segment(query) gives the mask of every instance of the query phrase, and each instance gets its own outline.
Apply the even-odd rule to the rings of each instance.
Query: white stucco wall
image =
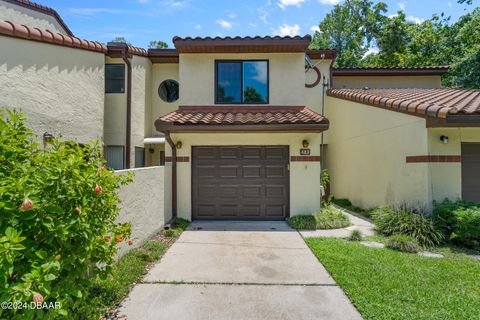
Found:
[[[75,139],[83,144],[103,136],[104,107],[104,55],[100,53],[8,37],[0,36],[0,107],[17,107],[27,114],[29,126],[40,136],[46,131],[58,136],[62,135],[64,139]]]
[[[165,64],[161,64],[153,64],[152,69],[151,94],[151,100],[152,104],[149,124],[150,123],[149,129],[151,135],[155,135],[157,133],[154,125],[154,121],[160,117],[168,113],[178,109],[180,99],[174,102],[170,103],[164,101],[159,97],[158,92],[159,87],[162,82],[169,79],[175,80],[179,82],[179,63],[173,64],[174,63]],[[182,89],[184,85],[183,83],[179,83],[180,91],[180,98],[183,93]]]
[[[119,254],[122,255],[130,249],[140,246],[143,242],[156,233],[163,229],[164,225],[167,220],[164,214],[164,167],[150,167],[148,168],[141,168],[116,171],[116,174],[123,175],[130,172],[134,173],[133,182],[126,186],[122,187],[119,193],[121,212],[117,220],[120,223],[131,223],[131,238],[135,243],[131,246],[122,244]]]
[[[0,0],[0,20],[5,20],[25,25],[55,32],[63,34],[67,34],[63,28],[53,16],[46,14],[33,10],[17,5],[13,4]]]
[[[179,70],[180,88],[180,92],[179,105],[212,105],[215,101],[215,60],[235,60],[264,59],[269,61],[269,105],[276,105],[297,106],[305,104],[304,89],[305,80],[304,65],[304,53],[256,53],[254,54],[180,54],[180,66]]]
[[[370,208],[385,205],[395,205],[406,204],[427,207],[431,205],[431,197],[428,186],[430,179],[427,163],[406,163],[406,156],[427,155],[428,147],[427,130],[425,126],[425,119],[331,97],[326,97],[327,115],[330,121],[330,128],[326,133],[329,143],[327,148],[326,165],[331,177],[331,192],[337,198],[349,198],[357,207]]]
[[[185,219],[191,220],[191,156],[192,146],[220,145],[285,145],[289,146],[290,156],[298,156],[300,151],[302,141],[305,139],[310,142],[311,156],[318,156],[320,152],[320,135],[317,133],[221,133],[217,134],[205,133],[197,133],[193,134],[172,134],[173,142],[182,141],[182,148],[177,150],[177,156],[186,156],[190,157],[190,162],[177,162],[177,168],[178,216]],[[320,193],[320,162],[300,162],[294,161],[290,163],[290,216],[302,214],[309,214],[318,211],[320,207],[321,198]],[[170,212],[171,208],[170,194],[170,188],[168,188],[165,197],[169,203],[166,207],[166,212]],[[166,180],[171,176],[171,162],[166,164]],[[167,155],[171,156],[171,149],[167,144],[166,149]]]

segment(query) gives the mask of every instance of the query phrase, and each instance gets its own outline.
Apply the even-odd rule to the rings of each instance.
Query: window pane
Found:
[[[217,88],[216,92],[217,96],[217,102],[226,103],[241,103],[241,68],[242,66],[240,62],[219,62],[217,65]]]
[[[268,66],[266,61],[244,61],[243,64],[243,103],[268,103]]]
[[[125,67],[123,64],[111,65],[105,65],[105,93],[125,93]]]
[[[115,170],[119,170],[124,168],[123,160],[124,154],[123,146],[105,146],[104,153],[105,160],[107,161],[107,166]]]
[[[135,147],[135,168],[138,168],[145,167],[145,149],[140,147]]]

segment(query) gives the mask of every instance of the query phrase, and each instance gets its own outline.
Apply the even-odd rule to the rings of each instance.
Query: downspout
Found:
[[[127,67],[127,96],[126,127],[126,156],[125,154],[126,169],[130,169],[131,165],[130,163],[131,155],[130,156],[131,150],[131,116],[132,112],[131,103],[132,94],[131,90],[132,86],[132,67],[126,51],[122,58],[125,63]]]
[[[172,139],[171,140],[170,132],[165,130],[164,135],[165,133],[165,138],[171,148],[172,152],[172,188],[172,218],[170,223],[173,224],[175,223],[177,216],[177,166],[176,147]]]

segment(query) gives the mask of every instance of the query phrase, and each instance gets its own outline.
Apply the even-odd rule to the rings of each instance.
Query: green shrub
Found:
[[[338,199],[333,197],[332,196],[331,202],[341,207],[351,211],[359,214],[365,217],[370,218],[371,216],[371,211],[373,210],[367,210],[353,205],[350,200],[343,198]]]
[[[176,233],[175,229],[165,229],[167,230],[163,230],[163,235],[166,237],[172,237],[176,236],[177,233]]]
[[[458,244],[470,247],[480,247],[480,229],[479,225],[480,217],[480,204],[468,201],[457,200],[455,203],[447,199],[439,204],[434,204],[433,214],[435,226],[442,231],[446,239],[449,239]]]
[[[456,223],[451,238],[453,240],[457,243],[470,247],[475,248],[480,248],[480,208],[470,208],[468,209],[460,209],[456,211]]]
[[[60,303],[61,309],[0,310],[0,318],[50,318],[88,316],[89,312],[94,314],[96,310],[89,296],[88,287],[98,277],[106,278],[110,273],[118,243],[128,239],[130,229],[129,225],[119,225],[114,223],[119,213],[117,190],[130,180],[131,176],[117,176],[103,166],[102,151],[98,144],[81,146],[72,141],[61,142],[56,140],[45,149],[40,149],[34,141],[33,133],[24,125],[25,117],[19,113],[2,110],[0,116],[0,300],[29,302],[34,299]]]
[[[334,229],[347,227],[350,225],[350,221],[347,215],[342,211],[330,205],[330,206],[325,207],[318,213],[314,214],[316,222],[316,229]]]
[[[423,214],[415,212],[414,210],[406,208],[396,210],[388,207],[385,207],[374,210],[372,213],[372,217],[378,231],[387,237],[396,234],[404,234],[412,237],[417,240],[420,244],[428,246],[433,246],[437,245],[443,241],[443,234],[435,228],[431,218]]]
[[[294,216],[287,219],[287,224],[291,227],[295,229],[304,230],[312,230],[316,229],[316,221],[314,216],[312,215],[296,215],[298,216]]]
[[[332,206],[323,207],[321,211],[312,215],[300,215],[292,217],[287,219],[287,223],[293,228],[303,230],[326,229],[331,229],[342,228],[346,227],[350,225],[350,221],[347,215],[340,210]]]
[[[412,237],[407,235],[399,234],[395,234],[388,238],[388,240],[386,244],[386,247],[392,249],[404,252],[416,253],[420,251],[420,247],[417,241]]]
[[[353,229],[348,239],[351,241],[361,241],[362,239],[362,234],[360,230],[355,229],[354,231]]]

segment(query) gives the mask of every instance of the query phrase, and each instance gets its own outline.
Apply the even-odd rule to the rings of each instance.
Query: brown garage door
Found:
[[[193,219],[227,219],[250,220],[281,220],[286,218],[288,214],[289,185],[288,162],[289,153],[288,146],[204,146],[192,148],[192,203]]]
[[[462,199],[480,202],[480,143],[463,143],[462,146]]]

